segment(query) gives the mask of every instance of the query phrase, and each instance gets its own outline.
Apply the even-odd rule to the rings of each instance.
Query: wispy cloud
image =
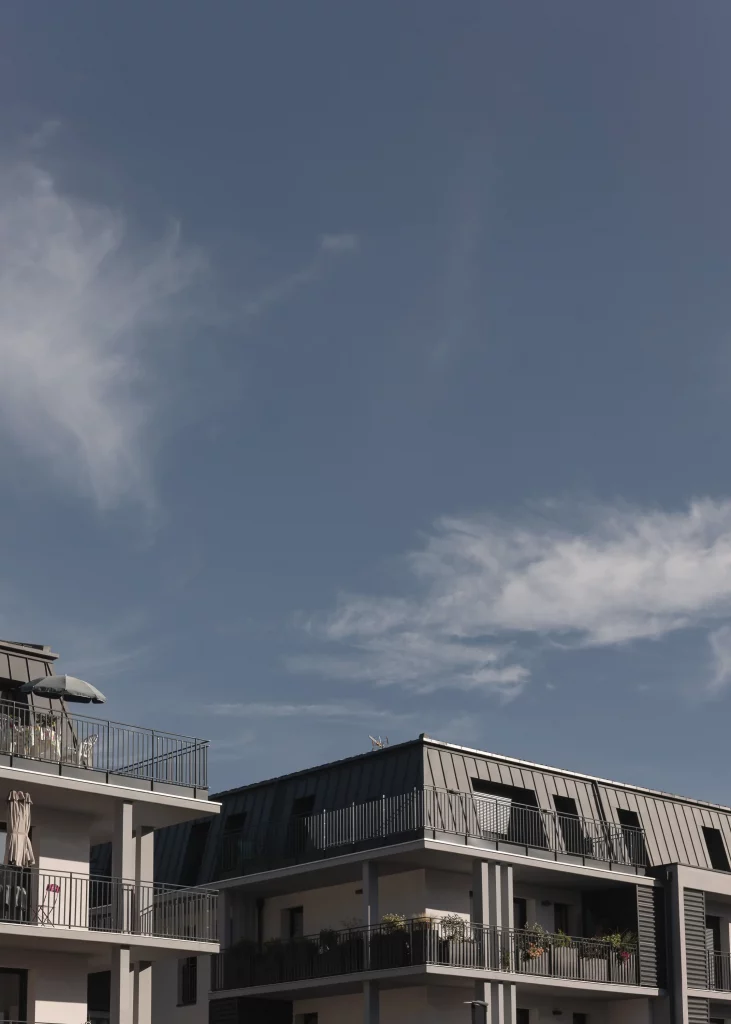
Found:
[[[360,720],[367,721],[401,721],[414,719],[413,713],[400,713],[382,709],[344,704],[265,702],[244,702],[242,703],[223,703],[213,704],[209,709],[212,714],[216,716],[252,719],[291,718],[307,718],[325,720],[352,721]]]
[[[359,237],[352,234],[322,235],[317,244],[316,250],[306,263],[290,273],[284,275],[272,284],[263,288],[245,299],[243,306],[244,319],[255,320],[274,308],[286,303],[304,287],[322,278],[333,262],[357,252],[359,247]]]
[[[356,234],[350,233],[342,233],[340,234],[325,234],[321,236],[320,243],[320,247],[324,252],[339,253],[355,252],[359,249],[360,243],[359,238]]]
[[[343,596],[332,614],[308,622],[311,636],[335,647],[289,660],[291,669],[322,672],[345,680],[397,684],[413,689],[478,688],[509,696],[517,694],[529,675],[525,642],[536,639],[583,647],[621,645],[635,640],[660,638],[678,630],[701,627],[713,631],[709,637],[716,667],[711,686],[719,690],[731,677],[731,585],[731,501],[700,500],[681,511],[669,512],[619,507],[570,507],[547,504],[540,520],[508,521],[487,517],[440,519],[423,545],[404,559],[409,596]]]
[[[61,480],[92,494],[99,506],[111,507],[127,499],[154,501],[144,434],[151,412],[151,398],[146,388],[148,329],[171,316],[171,299],[189,284],[202,264],[196,254],[183,249],[176,226],[154,247],[134,246],[126,237],[124,216],[112,209],[63,192],[48,172],[28,162],[0,165],[0,414],[10,435],[30,455],[42,458]]]

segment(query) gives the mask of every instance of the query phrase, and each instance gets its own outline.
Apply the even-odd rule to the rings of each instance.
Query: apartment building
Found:
[[[197,999],[188,999],[171,967],[153,971],[153,1002],[156,1019],[183,1024],[464,1024],[476,1019],[498,1024],[705,1024],[731,1020],[731,808],[469,749],[421,736],[417,740],[223,793],[221,817],[179,826],[164,838],[170,875],[195,861],[197,884],[215,884],[220,890],[221,951],[210,960],[210,992],[205,991],[209,962],[199,961]]]
[[[116,1024],[151,1024],[151,965],[217,951],[217,895],[209,889],[160,884],[154,877],[155,835],[162,829],[212,818],[220,807],[207,799],[207,746],[204,741],[112,722],[92,714],[76,714],[80,704],[24,692],[34,680],[44,679],[51,690],[56,679],[56,655],[47,647],[0,641],[0,809],[0,852],[5,852],[0,870],[0,1021],[36,1024],[82,1024],[93,1017]],[[92,869],[92,848],[109,849],[109,869],[100,875]]]

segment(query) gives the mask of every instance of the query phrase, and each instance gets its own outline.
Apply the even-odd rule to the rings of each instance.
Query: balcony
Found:
[[[60,929],[79,929],[97,932],[109,932],[202,942],[217,942],[217,895],[214,891],[98,877],[64,872],[50,872],[4,866],[0,870],[0,931],[5,924]]]
[[[648,863],[644,831],[607,822],[515,804],[500,798],[428,788],[307,816],[292,818],[285,834],[274,835],[265,831],[245,830],[224,836],[219,870],[223,876],[251,873],[282,865],[311,861],[369,847],[388,845],[416,838],[441,838],[449,836],[486,841],[497,849],[510,849],[528,854],[532,852],[558,860],[599,862],[634,869],[644,868]]]
[[[86,775],[93,772],[92,777],[149,788],[184,787],[194,792],[207,790],[207,765],[208,745],[206,741],[145,728],[129,726],[88,716],[39,708],[0,699],[0,756],[16,767],[27,767],[29,761],[54,765],[61,774]]]
[[[259,947],[254,943],[242,943],[213,956],[211,990],[223,991],[296,982],[358,973],[418,966],[436,965],[472,970],[490,970],[518,976],[527,975],[551,979],[577,980],[598,984],[639,985],[638,952],[635,946],[618,946],[607,941],[551,934],[534,929],[510,930],[473,925],[466,922],[415,919],[396,926],[390,925],[334,931],[324,930],[320,934],[286,942],[274,941]]]

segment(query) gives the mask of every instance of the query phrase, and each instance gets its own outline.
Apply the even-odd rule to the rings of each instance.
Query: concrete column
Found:
[[[132,1002],[132,1024],[152,1024],[152,964],[148,961],[142,961],[134,964]]]
[[[475,859],[472,864],[472,922],[477,925],[487,925],[489,921],[488,862],[483,860]]]
[[[363,900],[363,919],[366,927],[373,927],[379,923],[378,880],[378,863],[371,860],[363,861],[362,876]]]
[[[370,942],[371,934],[370,929],[376,926],[379,922],[378,887],[378,865],[376,861],[363,861],[362,872],[363,906],[363,918],[366,929],[364,933],[364,963],[367,970],[370,965]],[[364,994],[365,1003],[368,1004],[368,1000]]]
[[[151,934],[153,929],[153,915],[154,845],[154,831],[150,828],[136,828],[134,836],[135,856],[135,904],[136,920],[133,926],[142,934]]]
[[[670,958],[668,974],[672,1024],[688,1024],[687,986],[687,976],[685,952],[685,926],[684,893],[679,866],[673,866],[667,869],[667,881],[669,885],[668,942],[670,949]]]
[[[128,932],[132,926],[132,907],[134,900],[134,882],[136,863],[136,846],[133,831],[133,804],[129,802],[119,802],[115,808],[112,844],[112,903],[116,917],[116,929],[122,931]]]
[[[501,925],[503,929],[512,930],[514,926],[513,885],[513,866],[509,864],[502,864],[501,869],[500,885],[501,890],[502,920]]]
[[[128,947],[112,948],[110,1011],[110,1024],[134,1024],[132,1006],[133,1002],[130,969],[130,951]]]
[[[380,1024],[380,995],[378,983],[374,981],[363,981],[363,1024]]]
[[[486,1015],[488,1024],[516,1024],[516,985],[499,982],[491,982],[485,983],[477,982],[475,988],[475,999],[487,1002],[488,1006]]]

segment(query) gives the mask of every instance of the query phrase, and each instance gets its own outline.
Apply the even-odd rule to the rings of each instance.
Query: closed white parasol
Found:
[[[7,804],[8,810],[7,831],[5,855],[5,864],[26,868],[35,865],[35,860],[29,836],[31,823],[31,807],[32,801],[30,795],[21,791],[11,791],[8,796]]]

